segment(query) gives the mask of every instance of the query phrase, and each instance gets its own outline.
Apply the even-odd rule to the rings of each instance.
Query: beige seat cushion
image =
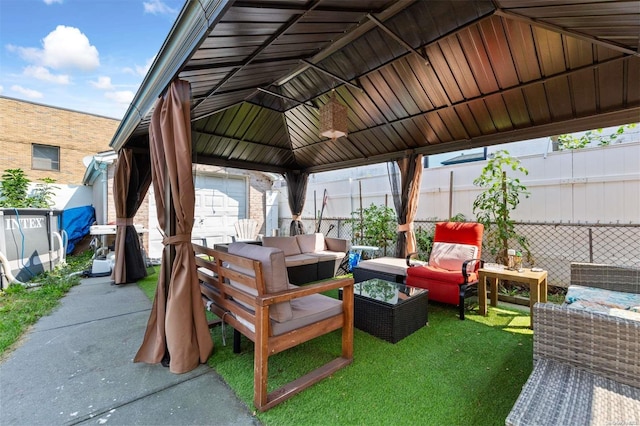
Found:
[[[325,246],[324,237],[322,233],[316,233],[312,234],[308,234],[296,235],[295,237],[301,252],[302,253],[310,253],[317,252],[325,250]]]
[[[318,258],[320,262],[324,261],[339,260],[343,259],[346,255],[347,254],[343,252],[323,251],[317,251],[319,252],[307,253],[307,254]]]
[[[363,269],[397,275],[406,276],[406,271],[408,267],[404,258],[384,257],[373,259],[365,260],[358,263],[357,267]]]
[[[303,265],[314,264],[318,264],[319,258],[310,254],[297,254],[299,255],[287,256],[285,257],[285,261],[286,267],[291,267]]]
[[[277,335],[282,334],[333,316],[341,314],[342,310],[342,301],[320,294],[314,294],[307,296],[291,300],[292,315],[292,319],[286,322],[279,322],[281,323],[272,322],[272,329],[273,335]]]
[[[301,254],[300,248],[295,237],[268,237],[264,236],[262,240],[262,245],[265,247],[274,247],[278,248],[283,251],[285,256],[291,256]]]
[[[272,247],[263,247],[258,245],[248,244],[238,242],[229,245],[229,253],[251,259],[260,261],[262,264],[262,269],[267,294],[287,290],[289,285],[283,250]],[[274,321],[283,322],[291,320],[293,317],[290,301],[275,303],[270,309],[270,316]],[[237,282],[231,281],[231,285],[245,292],[256,296],[258,291]],[[254,276],[253,271],[237,267],[232,267],[232,269]]]

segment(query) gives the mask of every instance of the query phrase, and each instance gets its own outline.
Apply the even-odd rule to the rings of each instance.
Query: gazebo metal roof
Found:
[[[408,152],[431,154],[640,121],[640,1],[512,0],[397,1],[379,0],[264,0],[258,1],[188,0],[181,12],[111,142],[113,148],[148,146],[148,127],[154,102],[176,76],[191,83],[192,99],[193,162],[281,173],[287,170],[323,171],[386,161],[404,156]],[[327,102],[333,88],[340,102],[348,107],[348,136],[334,141],[319,136],[319,107]]]

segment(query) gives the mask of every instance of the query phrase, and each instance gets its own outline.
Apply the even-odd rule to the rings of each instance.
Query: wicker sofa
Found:
[[[534,369],[506,420],[507,425],[543,425],[640,424],[640,320],[632,319],[633,315],[619,316],[615,313],[600,312],[587,309],[576,309],[569,304],[559,305],[548,303],[539,303],[534,306]],[[640,294],[640,269],[615,266],[576,263],[571,265],[571,286],[575,285],[619,292]]]
[[[263,237],[262,246],[280,248],[284,253],[289,280],[291,284],[299,285],[315,281],[334,277],[343,261],[347,257],[350,246],[350,240],[326,237],[321,233],[315,233],[284,237]]]

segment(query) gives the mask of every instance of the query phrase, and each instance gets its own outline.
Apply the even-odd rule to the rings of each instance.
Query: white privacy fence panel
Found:
[[[640,142],[615,145],[520,157],[523,166],[529,170],[529,175],[511,172],[509,174],[520,179],[530,192],[530,198],[521,198],[521,203],[511,216],[516,221],[591,223],[640,223]],[[365,168],[325,173],[310,177],[303,215],[304,220],[314,220],[321,210],[323,193],[326,188],[328,195],[328,202],[323,217],[348,217],[361,206],[366,208],[371,204],[394,206],[385,164]],[[481,190],[472,183],[479,176],[487,161],[470,163],[424,170],[417,219],[446,219],[451,214],[463,213],[468,219],[473,219],[473,201]],[[291,218],[285,186],[280,192],[280,218]]]

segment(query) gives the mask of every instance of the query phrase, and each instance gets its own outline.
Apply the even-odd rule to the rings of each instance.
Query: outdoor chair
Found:
[[[265,411],[286,400],[352,362],[353,358],[353,341],[354,295],[353,278],[327,280],[300,287],[288,283],[283,250],[242,243],[231,243],[228,249],[228,253],[193,244],[202,297],[206,308],[234,328],[234,352],[240,352],[240,333],[254,342],[254,404],[258,410]],[[268,392],[268,363],[269,357],[337,329],[342,329],[341,354],[329,362],[275,390]],[[340,300],[318,293],[343,288],[343,296]]]
[[[258,234],[258,222],[254,219],[240,219],[234,224],[236,235],[231,237],[233,242],[252,241],[256,241]]]
[[[476,223],[440,222],[436,224],[432,249],[427,264],[419,264],[412,263],[412,257],[418,253],[411,253],[407,256],[406,261],[409,267],[406,272],[406,284],[410,286],[424,288],[429,290],[429,300],[459,306],[459,318],[464,321],[464,300],[466,296],[477,292],[478,272],[482,262],[480,259],[484,225]]]

